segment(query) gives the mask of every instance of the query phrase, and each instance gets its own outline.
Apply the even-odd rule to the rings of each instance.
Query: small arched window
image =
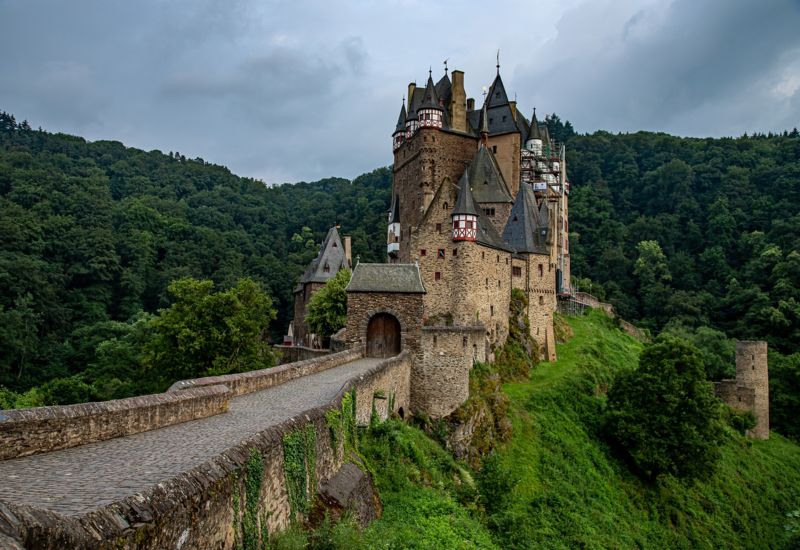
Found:
[[[443,205],[443,210],[448,210],[449,206],[447,202],[444,202]]]

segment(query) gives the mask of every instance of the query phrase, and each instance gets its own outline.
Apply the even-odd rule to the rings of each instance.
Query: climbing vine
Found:
[[[310,506],[310,498],[316,489],[316,431],[313,424],[309,424],[306,428],[293,431],[285,435],[283,439],[284,455],[284,469],[290,506],[293,513],[303,515],[307,514]]]
[[[242,495],[240,494],[238,476],[234,479],[233,491],[234,547],[241,550],[255,550],[261,547],[259,543],[266,544],[268,536],[267,525],[267,513],[258,514],[264,470],[263,457],[257,448],[251,448],[250,453],[243,472],[244,498],[244,508],[242,518],[240,515]],[[259,519],[262,527],[259,533]]]

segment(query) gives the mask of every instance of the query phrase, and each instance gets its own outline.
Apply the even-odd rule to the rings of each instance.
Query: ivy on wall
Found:
[[[267,512],[259,514],[260,500],[264,474],[264,466],[262,454],[255,448],[251,448],[249,457],[246,463],[243,474],[244,496],[244,507],[243,514],[240,518],[241,503],[240,486],[238,482],[234,483],[233,495],[234,547],[240,550],[256,550],[266,544],[268,540]]]
[[[284,471],[290,506],[293,516],[308,514],[313,494],[316,489],[316,430],[313,424],[310,424],[303,429],[293,431],[285,435],[283,439],[284,457]]]

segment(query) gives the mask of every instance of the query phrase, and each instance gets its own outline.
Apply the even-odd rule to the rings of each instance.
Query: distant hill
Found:
[[[391,169],[381,168],[350,181],[338,178],[273,187],[232,174],[228,169],[174,152],[143,151],[108,141],[88,142],[82,138],[32,129],[5,113],[0,114],[0,384],[20,392],[51,379],[83,372],[102,337],[110,337],[108,321],[128,321],[140,311],[151,312],[168,305],[167,284],[182,276],[210,278],[221,287],[229,287],[242,275],[258,280],[275,299],[279,315],[270,329],[275,340],[285,331],[291,316],[292,288],[331,224],[340,223],[344,234],[353,235],[353,254],[368,262],[385,259],[385,213],[390,201]],[[719,366],[710,376],[724,376],[732,353],[725,337],[766,339],[772,351],[787,355],[800,353],[800,136],[796,130],[779,135],[715,139],[681,138],[655,133],[575,135],[569,124],[549,116],[550,134],[567,143],[567,167],[571,182],[570,223],[572,270],[580,288],[614,304],[623,317],[656,332],[666,328],[716,349]],[[788,398],[783,410],[800,409],[800,354],[786,358],[773,353],[770,366],[777,391]],[[775,426],[791,424],[792,416],[777,415]],[[783,432],[800,438],[800,428]]]
[[[276,302],[279,317],[272,327],[273,337],[280,338],[291,316],[292,288],[331,225],[340,223],[343,233],[353,236],[353,255],[367,261],[381,261],[386,246],[382,239],[390,194],[391,172],[385,167],[350,181],[339,178],[270,187],[256,180],[235,176],[226,168],[174,153],[146,152],[109,141],[88,142],[82,138],[34,130],[5,113],[0,114],[0,385],[21,391],[55,377],[69,376],[84,369],[94,352],[86,335],[110,320],[126,321],[141,310],[152,312],[168,304],[167,285],[175,278],[186,276],[211,279],[224,288],[247,275],[262,283]]]

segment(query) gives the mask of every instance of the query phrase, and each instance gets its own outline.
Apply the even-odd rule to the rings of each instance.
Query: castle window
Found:
[[[507,116],[505,115],[502,116],[502,121],[505,122],[507,121]]]
[[[510,264],[509,263],[509,259],[507,257],[505,260],[506,265]]]
[[[332,245],[333,248],[338,248],[338,246],[336,242],[333,242]]]
[[[440,259],[446,258],[445,257],[445,249],[438,249],[437,257]]]
[[[441,223],[437,223],[435,227],[437,232],[440,233],[441,233],[442,229],[442,225]]]
[[[462,338],[462,345],[463,347],[467,347],[467,338],[468,337],[464,336]]]
[[[544,296],[539,295],[539,303],[540,305],[544,305]]]
[[[538,271],[539,277],[543,277],[543,264],[538,264]]]
[[[447,202],[444,202],[443,205],[443,210],[448,210],[449,207]]]
[[[490,316],[493,316],[494,314],[494,306],[492,305],[490,305]]]
[[[483,184],[486,185],[488,185],[488,181],[486,180],[484,180]]]
[[[325,273],[329,273],[330,272],[330,268],[329,264],[326,263],[323,268],[323,270]]]
[[[494,145],[492,147],[492,152],[496,154],[497,152],[497,147],[498,146]]]
[[[482,251],[482,259],[485,259],[485,252]]]
[[[494,217],[495,215],[495,208],[484,208],[484,214],[490,217]]]
[[[453,257],[457,257],[458,253],[458,249],[453,249],[452,251],[452,255]]]
[[[498,288],[501,288],[501,282],[502,281],[498,280]]]
[[[496,263],[499,263],[499,253],[496,257]]]
[[[426,256],[426,249],[421,249],[420,252],[420,256]]]
[[[485,280],[485,286],[487,289],[489,285],[488,282],[489,284],[489,280],[487,277]]]
[[[433,346],[436,347],[437,347],[437,337],[435,334],[433,337]]]
[[[441,272],[435,272],[435,281],[439,281],[441,278]]]
[[[489,120],[489,124],[493,124],[493,118],[490,117]]]
[[[512,269],[512,273],[514,277],[521,277],[522,275],[522,270],[520,266],[513,266]]]

